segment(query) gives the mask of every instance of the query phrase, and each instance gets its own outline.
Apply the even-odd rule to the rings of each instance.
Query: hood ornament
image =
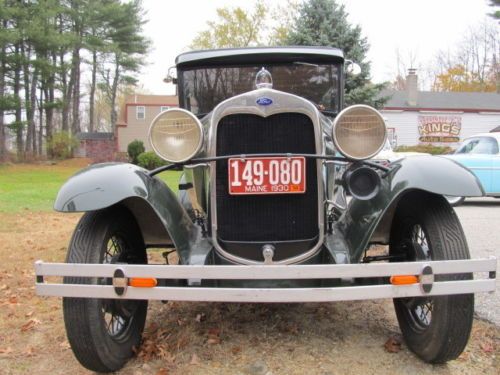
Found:
[[[273,86],[272,77],[270,72],[263,67],[262,67],[260,71],[257,74],[255,80],[255,85],[257,89],[266,88],[272,88]]]

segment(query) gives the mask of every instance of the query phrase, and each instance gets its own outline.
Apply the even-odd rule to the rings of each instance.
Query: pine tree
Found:
[[[359,64],[363,70],[358,76],[346,75],[345,90],[345,105],[360,104],[367,104],[379,108],[384,104],[387,98],[380,98],[379,93],[385,86],[381,84],[372,84],[370,80],[370,63],[365,60],[369,47],[367,39],[362,36],[361,28],[350,24],[347,19],[348,15],[343,4],[339,5],[335,0],[308,0],[302,4],[299,9],[298,16],[286,41],[288,45],[303,45],[336,47],[343,50],[346,58]]]

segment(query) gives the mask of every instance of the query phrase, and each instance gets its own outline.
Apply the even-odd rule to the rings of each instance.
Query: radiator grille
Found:
[[[306,194],[258,195],[232,196],[228,193],[228,161],[217,162],[216,177],[216,206],[219,239],[226,241],[262,241],[266,242],[287,241],[310,239],[318,236],[318,195],[316,161],[312,159],[306,159]],[[226,116],[220,120],[217,130],[216,149],[217,155],[249,154],[256,153],[315,153],[315,137],[313,124],[308,116],[297,113],[284,113],[272,115],[266,118],[251,114],[238,114]]]

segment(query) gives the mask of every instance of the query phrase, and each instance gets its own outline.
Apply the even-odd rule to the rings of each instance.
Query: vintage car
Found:
[[[68,339],[76,358],[88,369],[104,372],[120,369],[140,344],[149,300],[244,302],[264,303],[321,302],[391,298],[408,347],[426,362],[443,363],[460,355],[468,340],[474,315],[474,293],[495,290],[496,259],[471,259],[460,222],[443,195],[482,196],[484,191],[474,175],[453,161],[425,156],[406,158],[385,166],[368,161],[384,147],[387,130],[380,112],[363,104],[344,108],[344,84],[347,64],[341,49],[314,47],[281,47],[198,51],[181,54],[176,60],[176,82],[181,107],[162,112],[151,122],[150,141],[156,153],[171,164],[149,171],[127,163],[96,164],[74,175],[61,187],[54,205],[59,212],[85,212],[75,230],[68,249],[66,263],[35,262],[37,294],[63,297],[63,310]],[[148,265],[148,250],[154,248],[168,248],[176,250],[179,264]],[[177,195],[156,175],[170,169],[183,169]],[[385,252],[368,252],[372,244],[388,245]],[[342,190],[347,188],[352,198],[346,205]],[[481,278],[473,279],[473,272],[481,272]]]
[[[500,133],[483,133],[466,138],[453,154],[444,156],[447,158],[453,160],[462,165],[474,173],[479,180],[487,196],[500,198],[500,150],[499,146],[500,138]],[[449,203],[453,206],[457,206],[463,203],[466,198],[462,196],[447,196]]]

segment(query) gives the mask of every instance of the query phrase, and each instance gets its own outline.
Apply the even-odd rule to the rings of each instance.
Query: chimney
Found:
[[[407,100],[407,104],[410,106],[416,107],[417,106],[418,98],[418,76],[416,73],[416,69],[412,68],[408,69],[408,74],[406,78]]]

